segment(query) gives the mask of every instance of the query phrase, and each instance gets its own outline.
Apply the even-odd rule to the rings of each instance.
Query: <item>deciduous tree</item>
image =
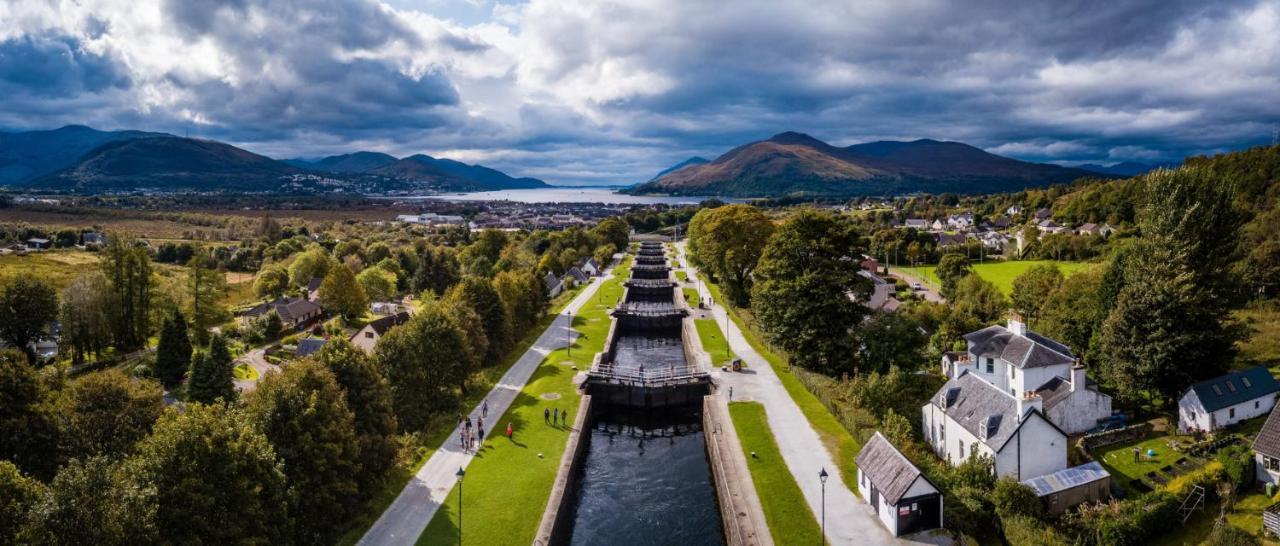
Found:
[[[0,351],[0,458],[15,463],[23,472],[46,480],[52,477],[57,465],[57,429],[53,406],[48,386],[42,381],[35,369],[25,363],[25,357],[15,349]]]
[[[957,254],[947,254],[941,258],[935,270],[935,274],[941,282],[941,293],[944,297],[951,298],[958,282],[966,276],[972,273],[972,268],[969,260],[966,256]]]
[[[62,329],[62,336],[60,340],[70,353],[74,363],[80,363],[90,356],[95,357],[111,346],[112,326],[111,322],[115,305],[112,301],[113,294],[105,277],[99,271],[89,271],[78,276],[63,289],[59,313],[59,319]]]
[[[374,361],[390,383],[397,416],[404,429],[411,431],[421,430],[434,412],[450,409],[456,404],[457,395],[453,388],[464,380],[469,370],[459,355],[467,351],[465,337],[443,309],[427,305],[408,322],[392,330],[380,340],[375,350]]]
[[[44,488],[40,482],[22,474],[18,467],[8,461],[0,460],[0,544],[21,544],[19,534],[28,518],[28,514],[43,494]]]
[[[488,345],[480,365],[485,366],[501,361],[511,343],[511,319],[498,293],[488,279],[474,276],[467,276],[452,289],[448,297],[467,302],[480,318]]]
[[[261,298],[276,298],[282,295],[288,290],[290,282],[288,270],[281,266],[271,266],[263,269],[259,272],[254,284],[254,290],[256,295]]]
[[[394,274],[386,270],[376,267],[363,269],[355,278],[369,299],[373,301],[390,301],[396,294],[396,278]]]
[[[42,336],[51,322],[58,317],[58,300],[56,291],[48,282],[29,273],[21,273],[4,280],[0,285],[0,337],[14,347],[25,352],[28,362],[33,365],[38,361],[32,344]]]
[[[99,456],[83,460],[73,460],[61,469],[30,511],[26,528],[22,532],[21,543],[41,545],[83,544],[115,546],[156,543],[159,531],[156,526],[156,490],[131,487],[121,469],[108,458]]]
[[[83,459],[99,455],[114,457],[127,453],[136,443],[147,435],[165,408],[160,384],[147,379],[133,379],[114,369],[88,374],[71,382],[58,394],[56,414],[59,426],[60,449],[62,460]]]
[[[325,309],[338,313],[345,319],[349,321],[363,315],[367,310],[369,303],[368,297],[350,269],[343,266],[336,266],[331,268],[321,284],[319,291],[319,301]]]
[[[1012,283],[1011,299],[1014,308],[1023,314],[1028,321],[1038,320],[1042,314],[1042,309],[1051,295],[1063,283],[1063,274],[1055,264],[1044,264],[1031,267],[1015,278]]]
[[[762,211],[751,205],[736,204],[701,210],[691,220],[689,230],[689,245],[694,258],[720,281],[725,290],[725,296],[736,305],[748,305],[751,292],[752,274],[774,229],[773,223]]]
[[[371,359],[344,338],[339,337],[328,341],[315,358],[331,370],[337,383],[343,390],[347,406],[352,411],[354,428],[361,455],[361,468],[356,476],[360,486],[361,496],[370,496],[374,490],[374,486],[394,464],[397,451],[395,436],[398,430],[398,421],[394,411],[391,386]]]

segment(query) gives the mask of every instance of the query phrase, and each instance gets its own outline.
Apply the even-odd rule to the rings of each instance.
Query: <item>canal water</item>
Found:
[[[588,453],[583,464],[571,541],[572,545],[641,545],[682,546],[721,545],[725,543],[714,489],[707,460],[700,416],[690,408],[663,411],[651,410],[611,410],[606,408],[599,411],[589,440]]]

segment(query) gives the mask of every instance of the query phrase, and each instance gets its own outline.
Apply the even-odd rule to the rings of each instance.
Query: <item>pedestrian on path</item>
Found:
[[[465,453],[466,449],[466,431],[462,429],[459,433],[459,441],[460,445]]]
[[[730,402],[732,402],[733,396],[733,386],[730,386],[729,389],[728,394],[728,398]]]
[[[552,423],[553,425],[559,422],[559,414],[560,412],[558,408],[553,409],[552,419]]]
[[[511,423],[508,423],[508,425],[506,429],[506,435],[508,436],[509,440],[513,440],[513,429]]]
[[[483,429],[484,424],[483,417],[478,417],[477,420],[477,428],[479,429]]]
[[[550,409],[548,408],[544,408],[544,423],[549,423],[550,421]]]
[[[561,413],[561,420],[562,424],[566,424],[567,426],[567,418],[569,413],[567,409]]]
[[[482,415],[483,417],[487,417],[487,412],[488,408],[487,399],[482,403]]]
[[[468,416],[465,420],[465,427],[467,431],[470,431],[472,427],[472,422],[470,416]]]
[[[478,445],[483,443],[485,432],[483,427],[479,427],[478,430]]]

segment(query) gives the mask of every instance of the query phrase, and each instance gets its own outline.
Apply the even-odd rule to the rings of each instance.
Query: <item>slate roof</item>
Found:
[[[319,351],[326,344],[327,339],[311,337],[300,340],[297,345],[296,354],[297,357],[306,357]]]
[[[558,278],[552,272],[548,272],[543,281],[546,288],[548,292],[553,291],[560,282]]]
[[[1189,391],[1194,391],[1206,411],[1211,412],[1275,393],[1280,390],[1280,385],[1264,367],[1253,367],[1190,385]]]
[[[1069,398],[1071,394],[1071,383],[1069,379],[1060,376],[1056,376],[1046,382],[1034,391],[1041,397],[1043,408],[1047,411],[1061,402]],[[1096,383],[1091,379],[1086,378],[1086,388],[1096,390]]]
[[[307,288],[306,288],[308,292],[313,292],[318,290],[323,282],[323,277],[314,277],[308,281]]]
[[[965,235],[961,234],[948,234],[942,233],[937,235],[937,242],[938,246],[949,246],[957,244],[963,244],[967,241]]]
[[[1041,497],[1098,481],[1109,477],[1110,475],[1096,460],[1076,467],[1068,468],[1052,473],[1025,480],[1020,482],[1036,491],[1037,495]]]
[[[393,327],[404,323],[408,321],[410,317],[409,312],[400,312],[393,315],[389,315],[370,322],[366,326],[371,328],[380,336],[384,335]]]
[[[1075,357],[1069,348],[1038,333],[1028,330],[1025,336],[1016,335],[1004,326],[994,325],[965,335],[964,339],[972,344],[971,352],[980,357],[985,356],[998,357],[1021,369],[1074,363]]]
[[[577,282],[584,283],[589,281],[589,277],[585,273],[575,266],[570,268],[566,274],[566,276],[570,276],[574,278]]]
[[[1019,427],[1019,417],[1017,413],[1017,402],[1013,397],[966,370],[957,378],[951,379],[932,397],[931,402],[950,418],[994,450],[998,451]],[[951,404],[947,403],[949,397],[953,397]]]
[[[258,305],[246,312],[246,316],[255,317],[267,314],[270,310],[274,309],[284,323],[294,322],[309,314],[322,311],[320,306],[303,298],[297,298],[281,297],[276,300]]]
[[[1280,458],[1280,416],[1280,406],[1276,406],[1270,413],[1266,421],[1253,442],[1252,449],[1257,452],[1275,458]]]
[[[921,477],[921,472],[880,433],[876,432],[874,436],[866,443],[855,459],[858,468],[865,474],[880,493],[891,504],[897,504],[915,481]]]

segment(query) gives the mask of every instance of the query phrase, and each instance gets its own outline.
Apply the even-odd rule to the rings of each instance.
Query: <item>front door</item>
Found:
[[[878,490],[873,484],[871,487],[870,502],[871,505],[878,513],[879,509],[879,495]]]
[[[897,523],[898,535],[904,535],[940,527],[940,494],[935,493],[907,499],[902,499],[897,506]]]

